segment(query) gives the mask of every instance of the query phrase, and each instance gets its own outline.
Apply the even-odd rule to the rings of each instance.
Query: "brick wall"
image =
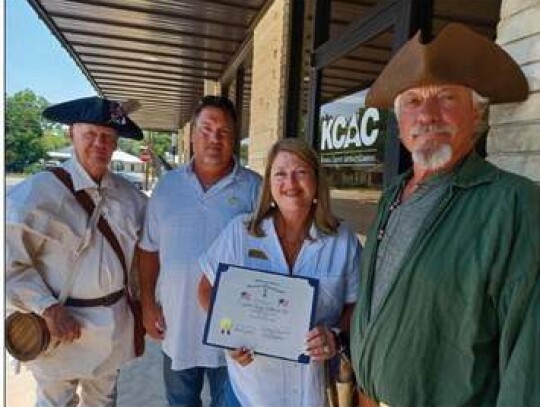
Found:
[[[265,158],[268,150],[273,143],[283,137],[284,119],[287,91],[286,86],[288,51],[289,14],[290,0],[275,0],[272,5],[254,30],[253,51],[253,69],[249,132],[249,164],[251,168],[260,173],[264,171]]]
[[[530,89],[529,99],[521,103],[490,106],[490,130],[487,141],[488,159],[495,164],[510,171],[526,176],[540,183],[540,23],[540,0],[503,0],[501,7],[501,19],[498,26],[497,41],[521,66],[527,78]]]

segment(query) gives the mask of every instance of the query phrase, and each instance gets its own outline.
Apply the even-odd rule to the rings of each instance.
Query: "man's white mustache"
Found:
[[[451,136],[455,134],[457,130],[454,126],[447,124],[433,124],[429,125],[417,125],[412,128],[410,133],[413,138],[418,138],[416,137],[427,135],[425,134],[442,133],[446,133]]]

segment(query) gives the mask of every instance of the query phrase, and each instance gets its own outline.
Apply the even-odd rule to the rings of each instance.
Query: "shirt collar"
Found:
[[[434,182],[447,179],[448,176],[452,177],[451,184],[457,187],[464,188],[469,188],[481,184],[490,182],[496,179],[499,175],[499,169],[482,158],[474,151],[467,156],[455,167],[450,172],[442,174],[433,178]],[[412,176],[412,168],[399,175],[389,183],[389,189],[402,188],[407,180]]]
[[[236,157],[234,155],[232,158],[234,163],[232,171],[225,176],[220,181],[229,177],[234,178],[236,177],[239,171],[240,166],[238,161]],[[194,158],[192,157],[189,161],[186,167],[186,172],[192,176],[196,176],[194,170]]]
[[[465,188],[470,188],[482,184],[491,182],[497,179],[500,174],[500,170],[492,164],[486,161],[475,152],[472,152],[463,162],[456,171],[456,175],[453,180],[453,184],[458,187]]]
[[[83,167],[76,156],[75,152],[73,152],[72,157],[61,166],[69,172],[72,178],[74,190],[77,191],[87,189],[97,189],[112,188],[113,181],[109,171],[106,172],[102,179],[100,184],[97,184]]]
[[[271,232],[277,236],[277,231],[274,224],[274,216],[268,216],[262,220],[262,227],[265,233]],[[314,242],[319,241],[324,235],[320,232],[316,226],[314,221],[312,221],[309,231],[308,238]]]

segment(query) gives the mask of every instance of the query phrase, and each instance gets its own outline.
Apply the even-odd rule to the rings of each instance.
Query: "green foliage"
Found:
[[[43,132],[54,128],[54,126],[42,119],[41,113],[49,104],[44,98],[35,94],[30,90],[24,90],[7,97],[6,104],[5,127],[5,164],[7,172],[23,172],[27,166],[39,162],[40,159],[45,157],[45,150],[42,141]]]
[[[139,141],[130,139],[120,138],[118,140],[118,148],[123,151],[130,154],[137,156],[141,155],[140,154],[141,148],[143,146],[144,142],[145,141]]]
[[[32,175],[41,171],[44,169],[44,165],[40,162],[37,162],[30,164],[25,167],[23,173],[26,175]]]
[[[169,151],[171,143],[171,135],[168,133],[161,133],[144,131],[145,136],[143,141],[138,141],[130,139],[126,139],[120,138],[118,142],[118,148],[130,154],[134,155],[139,156],[142,149],[147,145],[152,145],[155,152],[159,155],[163,157],[165,152]]]
[[[24,90],[7,97],[6,102],[5,125],[5,167],[7,172],[16,172],[33,173],[42,167],[42,163],[47,159],[46,152],[63,148],[69,144],[69,140],[64,134],[62,125],[49,122],[41,117],[42,112],[49,104],[45,98],[37,95],[32,90]],[[151,145],[157,154],[163,157],[165,152],[170,151],[171,137],[170,133],[152,132],[145,132],[145,140],[139,141],[120,138],[118,145],[120,149],[134,155],[139,156],[143,145]]]
[[[165,152],[167,152],[170,150],[171,142],[171,137],[170,133],[152,132],[146,132],[146,137],[145,137],[148,141],[149,145],[153,146],[153,150],[160,156],[163,157]]]
[[[50,130],[45,130],[40,140],[41,146],[45,152],[50,151],[58,150],[67,146],[71,143],[68,138],[63,131],[57,131],[53,129],[48,129]]]
[[[240,161],[241,165],[248,165],[248,155],[249,145],[246,143],[242,144],[241,142],[240,147],[240,152],[239,157],[240,155]]]

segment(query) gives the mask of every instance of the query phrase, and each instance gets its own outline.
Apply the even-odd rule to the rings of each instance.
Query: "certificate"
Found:
[[[318,291],[318,279],[286,275],[224,264],[220,264],[212,293],[212,298],[204,332],[203,344],[231,349],[246,347],[258,354],[306,363],[310,361],[305,353],[305,336],[312,327]]]

